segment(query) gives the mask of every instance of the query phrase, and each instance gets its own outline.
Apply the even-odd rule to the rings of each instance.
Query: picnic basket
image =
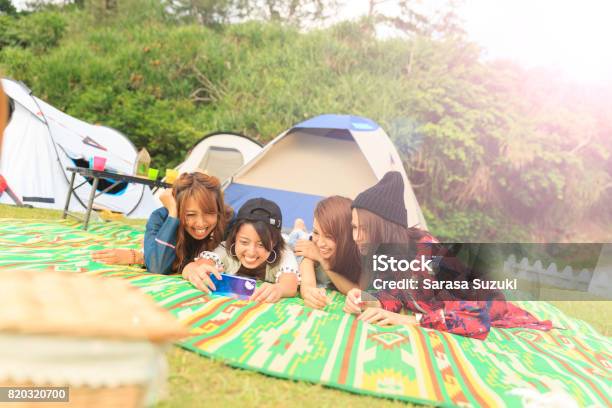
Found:
[[[31,386],[69,386],[69,407],[137,407],[154,404],[163,391],[167,372],[165,353],[172,341],[185,337],[189,333],[171,314],[158,306],[147,296],[121,279],[95,276],[83,274],[40,271],[14,271],[0,270],[0,371],[0,386],[20,387]],[[38,407],[63,405],[56,402],[31,402],[16,405]],[[16,406],[11,402],[6,406]]]

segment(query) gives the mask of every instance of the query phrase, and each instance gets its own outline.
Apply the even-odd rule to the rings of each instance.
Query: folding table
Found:
[[[62,218],[64,219],[68,216],[70,216],[84,222],[83,229],[87,230],[91,213],[95,198],[109,191],[118,185],[123,182],[141,184],[151,187],[164,188],[169,188],[173,185],[161,181],[138,177],[139,176],[121,174],[108,171],[103,171],[80,167],[66,167],[72,174]],[[91,182],[91,192],[90,192],[84,219],[68,212],[69,206],[72,194],[76,194],[76,190],[82,186]],[[105,179],[110,179],[115,182],[98,193],[97,189],[100,178]],[[77,173],[84,177],[86,180],[74,188],[75,177]]]

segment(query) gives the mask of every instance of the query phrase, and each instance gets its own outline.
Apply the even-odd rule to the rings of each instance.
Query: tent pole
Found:
[[[64,210],[62,217],[64,219],[66,219],[67,213],[68,213],[69,205],[72,193],[73,193],[73,187],[76,174],[76,172],[72,172],[71,179],[66,200]]]

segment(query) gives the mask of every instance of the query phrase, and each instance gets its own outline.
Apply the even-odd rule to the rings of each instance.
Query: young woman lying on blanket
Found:
[[[347,198],[338,196],[333,196],[322,200],[317,205],[314,212],[313,232],[311,238],[298,224],[290,236],[290,242],[295,240],[294,250],[296,255],[304,257],[300,263],[300,269],[301,279],[300,292],[306,306],[319,309],[324,307],[329,301],[326,296],[324,287],[330,284],[344,295],[351,289],[359,287],[359,281],[361,274],[361,264],[360,255],[352,236],[350,227],[351,217],[351,200]]]
[[[480,339],[485,339],[491,327],[524,327],[547,330],[552,327],[549,321],[540,321],[527,312],[514,305],[503,300],[503,296],[500,292],[493,297],[497,300],[448,300],[444,293],[431,290],[424,290],[420,284],[418,289],[400,289],[368,292],[377,300],[362,302],[362,293],[360,289],[351,289],[347,295],[344,310],[349,313],[359,314],[358,319],[368,323],[382,325],[410,325],[419,324],[424,327]],[[362,255],[374,254],[381,243],[392,243],[416,249],[416,259],[430,259],[438,246],[436,239],[427,232],[414,228],[407,228],[407,214],[404,203],[404,187],[401,175],[397,172],[391,172],[386,174],[380,182],[358,195],[352,205],[352,224],[353,236]],[[410,272],[392,272],[394,280],[399,281],[405,278],[415,278],[419,282],[425,278],[436,279],[428,271],[418,273]],[[402,308],[415,313],[410,315],[399,314]]]
[[[213,273],[217,270],[221,270],[227,274],[236,274],[266,281],[256,289],[250,299],[254,301],[273,303],[284,297],[292,297],[296,295],[299,278],[299,274],[297,262],[293,253],[286,245],[281,233],[282,223],[282,216],[281,211],[277,204],[264,198],[256,198],[247,201],[240,209],[226,241],[220,245],[213,251],[205,251],[201,253],[197,261],[209,268],[208,272]],[[190,279],[195,286],[207,291],[198,281]]]
[[[163,207],[153,212],[147,222],[144,241],[144,252],[132,249],[117,248],[97,251],[92,254],[94,261],[110,264],[145,264],[149,272],[163,274],[183,272],[189,273],[198,266],[192,261],[201,251],[215,249],[222,240],[233,211],[224,203],[219,180],[215,177],[198,172],[182,174],[175,182],[172,189],[165,190],[160,197]]]

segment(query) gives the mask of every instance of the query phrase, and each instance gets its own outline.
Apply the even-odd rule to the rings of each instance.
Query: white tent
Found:
[[[222,182],[228,178],[243,165],[249,161],[259,153],[262,148],[260,144],[252,139],[246,136],[234,133],[222,132],[217,132],[206,135],[198,141],[190,151],[185,161],[177,167],[178,173],[192,172],[198,169],[206,172],[207,174],[215,176]]]
[[[87,167],[90,158],[94,156],[105,157],[107,170],[131,175],[137,153],[133,144],[124,135],[110,128],[92,125],[69,116],[34,96],[23,84],[2,78],[2,86],[15,107],[4,134],[0,158],[0,173],[14,192],[24,203],[43,208],[63,209],[68,191],[70,173],[65,168],[78,166]],[[146,218],[158,206],[149,187],[137,184],[121,183],[110,191],[97,198],[95,202],[96,206],[124,213],[134,218]],[[77,174],[74,186],[84,183],[76,192],[70,204],[70,211],[84,211],[92,185],[84,178]],[[101,179],[97,190],[103,190],[115,181]],[[14,204],[6,193],[0,196],[0,203]]]
[[[283,229],[290,228],[296,218],[304,218],[308,227],[312,228],[313,212],[317,202],[326,196],[341,195],[354,199],[358,193],[373,185],[392,169],[401,173],[405,184],[404,200],[408,211],[408,225],[426,229],[427,225],[394,145],[381,127],[369,119],[346,115],[321,115],[296,125],[273,140],[252,160],[240,169],[225,185],[225,199],[236,210],[248,199],[260,196],[273,200],[279,204],[283,213]]]

